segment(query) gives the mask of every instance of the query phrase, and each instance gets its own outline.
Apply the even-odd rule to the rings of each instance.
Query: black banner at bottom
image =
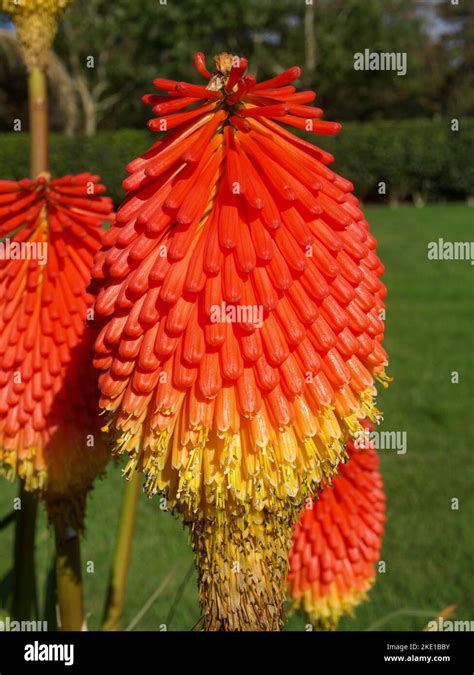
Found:
[[[310,668],[314,672],[329,667],[328,673],[340,673],[345,667],[350,673],[357,669],[380,673],[453,673],[457,675],[471,675],[474,671],[472,633],[454,632],[347,632],[325,633],[315,632],[243,633],[163,632],[72,633],[30,632],[0,632],[0,675],[21,675],[31,673],[68,673],[115,672],[153,673],[170,668],[177,672],[183,672],[188,667],[207,669],[211,672],[232,667],[239,668],[242,675],[255,672],[260,665],[265,668],[264,675],[275,665],[280,673],[286,667],[292,672]]]

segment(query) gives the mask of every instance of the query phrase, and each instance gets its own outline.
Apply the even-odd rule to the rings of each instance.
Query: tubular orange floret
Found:
[[[349,459],[341,468],[332,485],[326,486],[314,502],[310,501],[302,511],[295,527],[289,558],[288,595],[294,607],[302,612],[315,629],[334,630],[342,615],[353,612],[354,608],[367,597],[367,592],[373,584],[376,576],[376,565],[379,561],[385,520],[385,498],[377,451],[368,433],[375,428],[366,421],[361,421],[365,429],[356,443],[348,442]]]
[[[128,473],[140,467],[145,475],[147,493],[163,492],[191,528],[201,576],[201,591],[207,627],[278,628],[282,615],[275,588],[286,589],[282,567],[270,586],[264,572],[273,556],[286,558],[292,523],[303,503],[346,457],[345,442],[360,429],[359,418],[376,416],[374,379],[382,376],[387,357],[382,347],[383,324],[379,319],[385,293],[374,241],[349,183],[328,168],[333,156],[290,133],[290,127],[301,125],[316,133],[337,133],[341,125],[319,120],[321,110],[301,107],[315,98],[313,91],[298,95],[289,83],[301,75],[298,67],[260,84],[245,72],[247,61],[224,53],[214,59],[216,70],[208,80],[204,57],[197,55],[197,68],[207,81],[206,88],[158,78],[153,84],[166,92],[166,101],[149,96],[146,103],[166,107],[167,117],[151,120],[150,127],[167,131],[148,152],[128,164],[127,197],[95,261],[94,276],[103,283],[95,309],[103,318],[103,327],[96,344],[96,365],[100,372],[101,407],[109,413],[117,452],[129,454]],[[256,553],[254,577],[241,533],[248,530],[254,547],[265,531],[271,539]],[[239,608],[237,587],[255,601],[260,619]],[[223,582],[231,555],[236,556],[244,577]],[[225,525],[228,540],[217,533]]]
[[[198,73],[206,79],[211,79],[211,73],[207,69],[205,63],[205,57],[203,53],[199,52],[195,54],[194,61]]]
[[[50,512],[70,511],[69,522],[81,527],[85,494],[107,460],[108,452],[100,435],[97,416],[96,378],[90,362],[90,351],[97,333],[92,327],[92,296],[87,293],[93,256],[102,244],[102,222],[113,219],[111,198],[101,196],[104,190],[99,177],[85,173],[51,180],[45,173],[36,180],[6,181],[0,183],[0,308],[0,471],[9,478],[19,475],[25,480],[26,488],[44,494]]]
[[[247,59],[241,58],[232,66],[229,76],[228,80],[225,85],[225,91],[228,93],[232,92],[234,87],[243,76],[248,66],[248,62]]]

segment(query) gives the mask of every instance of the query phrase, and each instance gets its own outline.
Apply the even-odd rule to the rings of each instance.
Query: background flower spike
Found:
[[[349,460],[342,465],[332,484],[325,487],[316,499],[303,508],[295,528],[289,557],[288,596],[294,608],[300,610],[315,629],[334,630],[343,615],[353,613],[354,608],[367,598],[367,592],[374,583],[377,572],[376,566],[379,561],[385,520],[385,498],[377,451],[369,435],[362,435],[354,448],[354,441],[348,440]],[[364,419],[362,423],[368,433],[375,428]]]
[[[91,349],[97,333],[93,326],[92,296],[87,292],[93,256],[101,244],[103,222],[113,220],[112,205],[98,176],[85,173],[52,179],[45,173],[36,180],[0,181],[0,233],[2,254],[0,269],[0,472],[12,480],[17,475],[24,480],[26,489],[44,497],[49,516],[63,532],[67,526],[82,530],[86,494],[95,478],[103,469],[109,455],[98,417],[96,374],[91,363]]]
[[[172,102],[193,97],[193,102],[152,120],[149,126],[164,133],[148,152],[128,164],[127,196],[95,262],[93,274],[102,286],[95,307],[104,324],[96,343],[95,363],[100,372],[101,406],[108,414],[117,454],[128,454],[127,475],[143,470],[147,494],[165,493],[169,508],[176,511],[190,528],[206,630],[280,630],[292,529],[301,507],[346,456],[345,441],[361,429],[359,418],[376,418],[374,377],[384,378],[383,322],[379,319],[386,291],[379,278],[383,270],[351,184],[327,168],[333,156],[291,133],[303,120],[301,109],[291,110],[299,67],[261,84],[243,71],[244,60],[225,53],[214,57],[215,71],[208,80],[201,53],[195,62],[205,81],[200,87],[158,77],[153,84]],[[337,133],[341,125],[313,119],[306,120],[313,133]]]

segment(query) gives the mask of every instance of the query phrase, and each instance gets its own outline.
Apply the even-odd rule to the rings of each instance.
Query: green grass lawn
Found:
[[[407,432],[408,450],[404,456],[392,450],[381,451],[381,463],[388,499],[387,522],[382,557],[386,564],[386,574],[380,574],[368,601],[357,610],[355,617],[343,620],[341,630],[404,630],[421,629],[448,605],[457,604],[455,619],[474,620],[474,591],[472,582],[474,493],[472,489],[473,449],[473,269],[468,261],[428,261],[427,243],[440,237],[450,241],[469,241],[472,237],[474,209],[461,205],[415,207],[367,207],[366,215],[380,244],[379,253],[386,266],[385,281],[388,287],[386,346],[391,358],[389,372],[395,379],[389,390],[381,394],[378,405],[386,414],[382,429]],[[133,621],[137,630],[159,630],[163,623],[171,630],[190,630],[199,618],[196,582],[187,535],[178,521],[160,509],[158,498],[151,500],[142,498],[123,622],[125,628]],[[89,629],[98,629],[100,623],[123,486],[118,465],[109,469],[106,479],[98,482],[89,500],[87,531],[83,544],[84,586]],[[53,545],[43,513],[36,538],[41,607],[48,593],[48,576],[53,558]],[[0,532],[0,593],[7,589],[12,543],[12,527]],[[1,481],[0,518],[11,510],[15,487]],[[287,623],[288,630],[304,630],[304,620],[294,615]],[[142,608],[159,587],[156,600],[139,619]],[[459,384],[451,384],[451,372],[459,372]],[[459,499],[459,510],[451,510],[451,499]],[[85,572],[88,561],[94,562],[94,572]]]

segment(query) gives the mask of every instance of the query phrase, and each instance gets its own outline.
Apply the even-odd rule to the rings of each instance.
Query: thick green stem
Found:
[[[44,70],[37,66],[33,66],[29,72],[28,79],[29,105],[30,143],[30,168],[31,176],[34,180],[40,173],[48,170],[48,117],[47,94],[47,85],[46,76]]]
[[[84,619],[82,584],[80,542],[79,534],[71,528],[61,529],[57,524],[55,528],[56,540],[56,578],[59,612],[59,627],[61,631],[79,631],[83,629]]]
[[[15,529],[14,554],[13,596],[12,605],[12,614],[15,620],[30,620],[33,616],[37,607],[36,599],[35,550],[35,537],[37,510],[38,503],[34,494],[25,490],[24,482],[21,480],[19,496],[21,508],[18,512]]]
[[[126,588],[132,549],[141,485],[140,475],[135,473],[125,485],[121,514],[117,536],[113,563],[104,614],[103,631],[115,631],[119,629],[125,600]]]

